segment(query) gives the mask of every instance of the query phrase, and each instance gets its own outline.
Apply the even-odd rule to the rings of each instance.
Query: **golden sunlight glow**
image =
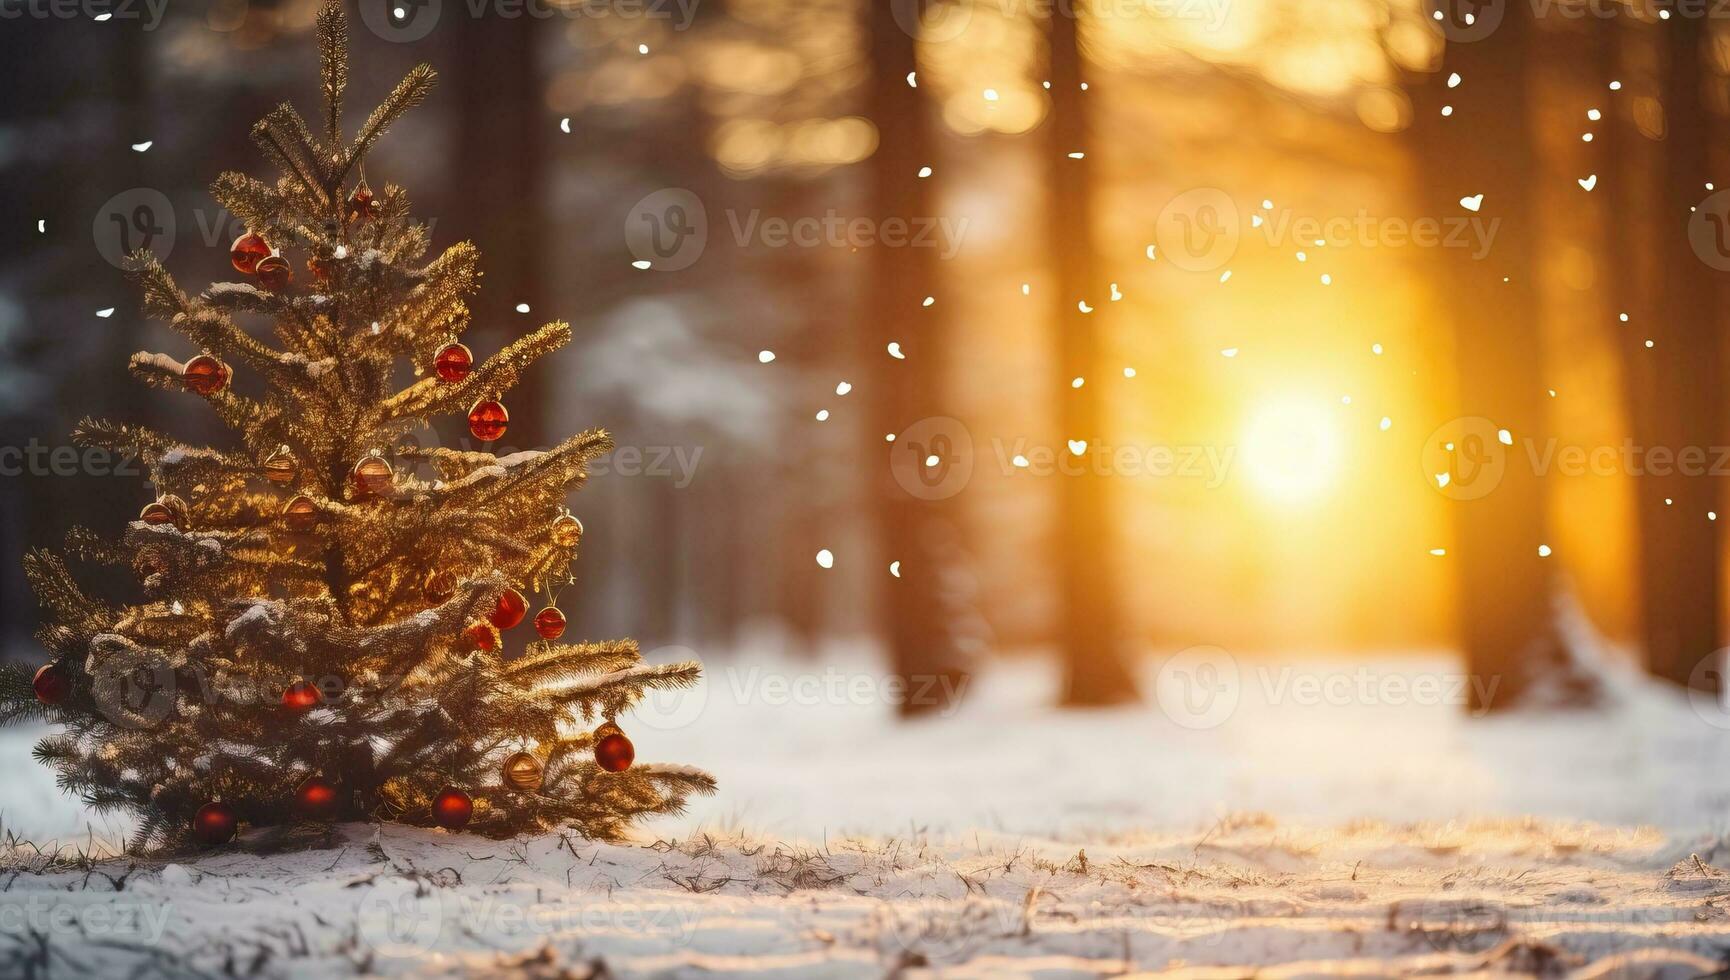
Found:
[[[1284,504],[1303,503],[1317,498],[1335,482],[1340,466],[1340,444],[1337,420],[1328,408],[1303,399],[1293,398],[1268,401],[1258,408],[1245,427],[1242,438],[1242,459],[1251,485],[1269,501]]]

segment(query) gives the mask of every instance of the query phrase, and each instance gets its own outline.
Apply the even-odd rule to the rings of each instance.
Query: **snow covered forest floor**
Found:
[[[1471,719],[1445,696],[1458,668],[1431,661],[1235,663],[1229,710],[1199,717],[1174,700],[1169,667],[1148,677],[1149,704],[1071,716],[1046,707],[1052,679],[1038,663],[999,665],[956,714],[898,726],[870,668],[716,663],[697,698],[625,720],[644,760],[691,762],[715,771],[722,791],[684,816],[652,824],[630,845],[601,845],[563,834],[506,842],[406,828],[336,827],[326,848],[263,856],[233,850],[194,856],[79,860],[77,852],[116,838],[125,827],[86,821],[27,757],[32,732],[0,739],[6,829],[36,842],[12,847],[0,875],[0,976],[164,975],[707,976],[1070,976],[1152,971],[1195,977],[1430,973],[1533,973],[1596,976],[1702,976],[1730,959],[1730,713],[1624,675],[1607,710]]]

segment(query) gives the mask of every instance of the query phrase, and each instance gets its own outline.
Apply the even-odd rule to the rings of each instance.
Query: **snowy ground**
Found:
[[[875,976],[928,969],[958,976],[1087,975],[1144,969],[1208,978],[1278,964],[1267,976],[1481,971],[1700,976],[1730,955],[1730,790],[1730,712],[1628,680],[1607,712],[1468,720],[1456,703],[1460,679],[1448,661],[1262,663],[1194,650],[1149,671],[1147,706],[1073,717],[1044,707],[1051,680],[1037,664],[1003,666],[979,682],[961,712],[910,725],[889,724],[889,691],[871,669],[714,664],[703,691],[624,720],[644,759],[703,764],[721,778],[721,794],[621,847],[556,836],[503,843],[404,828],[340,827],[335,848],[264,857],[232,852],[176,862],[127,859],[46,871],[17,853],[0,884],[0,977],[48,964],[47,976],[107,973],[315,976],[371,971],[390,974]],[[13,732],[0,741],[6,827],[38,841],[79,839],[85,823],[28,759],[28,739]]]

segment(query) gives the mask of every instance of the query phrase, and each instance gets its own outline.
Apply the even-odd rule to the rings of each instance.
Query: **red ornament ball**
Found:
[[[296,713],[305,712],[319,705],[322,699],[321,694],[316,686],[305,680],[296,682],[285,690],[282,696],[282,704],[284,708]]]
[[[494,649],[499,638],[496,631],[488,622],[475,622],[465,630],[465,635],[475,648],[482,651],[490,651]]]
[[[473,353],[463,344],[454,342],[439,350],[435,357],[434,366],[436,374],[442,381],[453,383],[462,381],[470,374],[473,364]]]
[[[310,776],[297,787],[294,796],[294,804],[296,812],[305,819],[318,820],[328,820],[336,814],[339,808],[339,796],[336,786],[330,781],[320,776]]]
[[[312,530],[319,522],[319,512],[317,506],[310,497],[302,494],[291,498],[285,505],[281,515],[285,523],[291,531],[302,533]]]
[[[394,471],[387,460],[375,452],[359,460],[351,471],[351,482],[357,499],[381,495],[390,489],[393,481]]]
[[[504,405],[496,399],[483,399],[476,402],[471,408],[468,414],[470,431],[475,438],[484,442],[494,441],[503,436],[506,431],[509,419],[509,415]]]
[[[210,396],[224,389],[229,381],[229,368],[219,360],[208,354],[200,354],[188,361],[183,370],[182,374],[185,385],[194,392],[203,396]]]
[[[625,735],[615,727],[611,731],[603,736],[595,743],[594,754],[597,764],[604,770],[615,773],[627,770],[634,760],[634,746]]]
[[[346,208],[349,220],[354,221],[370,219],[379,215],[383,209],[382,202],[377,201],[373,193],[367,185],[363,183],[357,187],[348,200]]]
[[[270,248],[261,236],[248,232],[234,240],[231,246],[231,261],[235,269],[244,275],[253,275],[260,261],[270,255]]]
[[[238,817],[233,807],[221,802],[209,802],[200,807],[193,818],[192,827],[194,836],[202,843],[208,846],[218,846],[232,841],[237,829]]]
[[[522,594],[513,588],[507,588],[500,596],[493,612],[489,618],[492,624],[500,630],[507,630],[521,623],[526,613],[526,601]]]
[[[253,273],[261,285],[271,292],[281,292],[287,288],[293,279],[292,269],[287,260],[280,256],[273,255],[258,261]]]
[[[446,787],[437,794],[432,805],[433,819],[439,826],[449,830],[461,830],[470,820],[473,813],[473,804],[471,798],[465,793],[453,787]]]
[[[555,607],[549,606],[540,611],[534,619],[534,626],[538,634],[546,640],[555,640],[562,636],[567,626],[567,620],[564,614]]]
[[[69,671],[59,663],[50,663],[42,666],[33,676],[33,688],[35,696],[39,702],[49,705],[57,705],[63,703],[71,693],[71,677]]]

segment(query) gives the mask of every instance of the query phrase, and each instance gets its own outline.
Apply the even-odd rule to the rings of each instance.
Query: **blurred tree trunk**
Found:
[[[9,21],[0,31],[0,59],[15,82],[4,124],[8,179],[0,191],[0,210],[9,216],[0,244],[9,259],[0,270],[0,371],[8,380],[0,396],[0,446],[28,449],[34,442],[52,453],[71,445],[70,428],[83,415],[159,426],[176,401],[172,396],[156,396],[127,377],[127,356],[144,345],[148,329],[136,291],[97,252],[104,245],[167,249],[164,241],[126,234],[112,241],[92,240],[92,222],[109,198],[135,186],[159,189],[178,205],[175,259],[199,261],[199,226],[186,202],[205,199],[201,181],[213,174],[183,172],[164,160],[164,148],[141,156],[128,144],[160,133],[162,120],[153,110],[162,79],[148,59],[152,35],[135,29],[88,31],[69,21],[36,17]],[[25,457],[0,482],[0,630],[0,660],[19,650],[39,660],[43,649],[30,638],[39,618],[37,601],[24,579],[18,558],[29,547],[56,546],[74,522],[111,529],[130,506],[115,502],[148,499],[141,466],[131,465],[127,474],[29,464]],[[99,596],[137,588],[129,569],[92,564],[85,582]],[[190,155],[193,160],[233,134],[206,127],[194,130],[202,148]],[[120,310],[112,320],[91,320],[91,311],[106,305]],[[66,74],[65,65],[85,65],[87,70]]]
[[[1470,438],[1459,450],[1502,459],[1499,483],[1455,481],[1446,489],[1456,521],[1456,544],[1447,557],[1457,568],[1460,638],[1471,683],[1469,709],[1475,712],[1511,707],[1532,693],[1537,682],[1564,682],[1567,659],[1556,619],[1554,563],[1538,557],[1547,518],[1543,486],[1523,446],[1543,444],[1547,430],[1534,262],[1538,244],[1529,190],[1535,175],[1528,79],[1534,27],[1526,4],[1507,4],[1500,26],[1484,38],[1448,42],[1440,69],[1420,82],[1415,93],[1417,119],[1412,129],[1432,214],[1444,221],[1476,218],[1485,228],[1497,221],[1492,248],[1481,260],[1463,247],[1434,248],[1439,291],[1456,336],[1460,419],[1436,438]],[[1477,481],[1496,480],[1493,462],[1474,477]],[[1515,443],[1504,450],[1496,434],[1505,428]],[[1483,195],[1475,215],[1461,200]],[[1450,91],[1445,80],[1457,71],[1463,83]]]
[[[468,238],[480,249],[485,288],[475,297],[473,341],[479,359],[558,315],[546,307],[546,270],[540,260],[545,253],[547,192],[544,169],[546,134],[552,126],[543,109],[545,103],[537,40],[556,33],[555,23],[539,19],[490,17],[454,19],[449,36],[452,89],[456,94],[454,161],[444,196],[447,211],[435,231],[435,248]],[[527,372],[506,400],[512,416],[506,440],[511,447],[543,446],[547,433],[559,430],[545,425],[547,368]],[[519,303],[529,303],[529,315],[514,312]]]
[[[1636,493],[1639,528],[1639,585],[1642,613],[1641,639],[1649,672],[1676,683],[1716,690],[1717,672],[1694,669],[1721,646],[1721,582],[1719,525],[1706,515],[1720,509],[1716,481],[1709,475],[1680,473],[1685,451],[1699,454],[1706,468],[1714,463],[1712,447],[1724,445],[1715,276],[1720,275],[1696,254],[1689,237],[1689,218],[1707,195],[1711,125],[1702,89],[1709,75],[1704,58],[1705,25],[1700,17],[1681,16],[1655,25],[1637,24],[1627,30],[1630,60],[1646,69],[1624,82],[1635,89],[1614,102],[1639,104],[1639,95],[1655,94],[1661,107],[1662,143],[1640,137],[1638,120],[1620,128],[1615,176],[1618,197],[1616,238],[1631,257],[1630,329],[1626,342],[1629,408],[1636,445],[1644,449]],[[1665,466],[1651,453],[1660,447],[1675,454]],[[1702,217],[1724,220],[1724,206],[1718,205]],[[1717,258],[1730,263],[1730,250],[1721,249]]]
[[[1105,435],[1100,384],[1071,389],[1074,377],[1093,378],[1100,369],[1103,317],[1080,313],[1078,301],[1090,297],[1100,306],[1094,247],[1094,200],[1091,158],[1071,159],[1069,153],[1090,149],[1078,20],[1080,5],[1054,9],[1047,19],[1052,110],[1044,126],[1048,212],[1045,219],[1046,250],[1057,271],[1052,313],[1056,369],[1050,382],[1060,394],[1059,422],[1062,440],[1081,439],[1097,445]],[[1106,705],[1135,700],[1139,696],[1129,663],[1131,656],[1120,613],[1110,475],[1085,467],[1080,474],[1058,476],[1059,501],[1055,557],[1059,571],[1058,642],[1064,675],[1061,703],[1076,706]]]
[[[937,293],[936,250],[925,247],[890,247],[879,242],[870,249],[856,335],[869,380],[876,440],[886,433],[901,433],[918,422],[945,415],[943,373],[947,353],[946,304],[922,307],[923,298]],[[941,492],[916,494],[896,480],[890,466],[876,466],[871,480],[881,553],[900,565],[898,578],[884,569],[876,579],[885,591],[879,609],[893,673],[909,678],[959,678],[967,672],[946,607],[943,556],[938,546],[949,522]],[[933,162],[935,151],[933,124],[919,90],[906,80],[917,69],[916,40],[896,22],[894,4],[873,0],[867,3],[872,71],[867,110],[878,131],[879,144],[868,165],[866,211],[882,228],[888,219],[903,222],[936,215],[930,181],[917,178],[918,169]],[[947,707],[941,700],[909,698],[900,705],[903,715],[923,714]],[[887,463],[894,453],[917,451],[908,439],[878,448]],[[890,341],[901,342],[906,359],[891,358],[885,349]],[[943,686],[925,684],[924,690],[936,692]]]

